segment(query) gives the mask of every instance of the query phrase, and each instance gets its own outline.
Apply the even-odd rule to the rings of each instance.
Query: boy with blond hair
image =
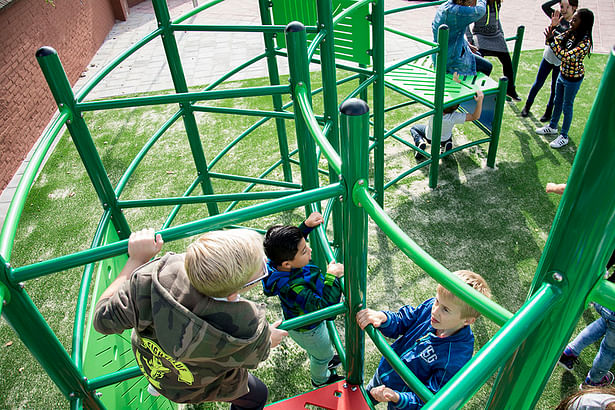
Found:
[[[263,409],[269,392],[264,383],[247,371],[266,359],[271,347],[275,347],[288,332],[276,329],[279,322],[270,326],[265,319],[265,307],[242,298],[238,295],[251,288],[267,275],[263,251],[261,234],[245,229],[207,232],[188,247],[185,254],[168,253],[161,257],[150,261],[162,248],[163,240],[150,229],[130,234],[128,248],[128,261],[116,279],[102,294],[95,308],[94,326],[97,331],[104,334],[122,333],[126,329],[133,329],[131,340],[137,363],[150,384],[149,393],[163,395],[170,400],[180,403],[200,403],[206,401],[224,401],[232,403],[231,409]]]
[[[481,314],[462,301],[441,285],[438,285],[435,298],[431,298],[415,308],[408,305],[402,307],[397,313],[388,311],[376,311],[369,309],[363,309],[357,313],[357,321],[362,330],[370,324],[379,329],[385,337],[398,338],[391,346],[405,364],[425,385],[430,390],[435,393],[453,377],[472,357],[474,344],[474,337],[470,327]],[[388,402],[388,409],[416,409],[422,407],[424,403],[404,382],[383,357],[375,374],[366,388],[373,402]],[[453,273],[462,280],[487,297],[492,297],[489,287],[481,276],[471,271],[461,270]]]

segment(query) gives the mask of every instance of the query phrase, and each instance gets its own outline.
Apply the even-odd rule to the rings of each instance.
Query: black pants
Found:
[[[262,410],[267,402],[268,394],[267,386],[259,379],[249,373],[248,376],[248,382],[249,392],[243,396],[231,401],[231,410]]]
[[[512,95],[516,94],[515,86],[513,80],[513,70],[511,58],[509,52],[491,51],[492,50],[479,49],[479,53],[480,53],[484,56],[492,56],[497,57],[502,65],[503,69],[503,73],[508,79],[507,94]]]

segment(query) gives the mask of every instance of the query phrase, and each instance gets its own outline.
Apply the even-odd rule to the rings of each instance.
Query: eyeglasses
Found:
[[[243,285],[241,289],[244,289],[268,277],[269,275],[269,270],[267,264],[267,260],[265,257],[263,260],[263,264],[262,275],[255,279],[250,281],[244,285]]]

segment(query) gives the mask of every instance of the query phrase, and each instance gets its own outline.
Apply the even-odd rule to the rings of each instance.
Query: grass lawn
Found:
[[[506,104],[495,170],[486,168],[486,144],[453,154],[442,160],[438,189],[430,190],[427,185],[427,167],[386,190],[385,209],[407,234],[451,271],[468,268],[485,276],[492,289],[495,301],[515,313],[525,300],[560,199],[543,191],[547,182],[566,182],[607,56],[594,55],[586,61],[587,76],[576,99],[569,144],[558,151],[550,148],[546,139],[534,133],[549,93],[544,87],[533,106],[533,116],[523,119],[518,116],[524,102]],[[16,267],[88,248],[101,214],[101,207],[68,134],[63,136],[29,196],[19,227],[11,263]],[[416,305],[435,294],[435,282],[398,250],[373,223],[369,223],[368,306],[377,309],[396,309],[405,304]],[[92,113],[85,115],[111,181],[115,185],[138,150],[176,109],[173,105]],[[0,408],[69,408],[68,403],[4,320],[0,320]],[[191,153],[183,133],[183,124],[177,123],[163,136],[144,161],[123,192],[122,199],[132,199],[182,195],[195,176]],[[26,289],[65,347],[70,350],[74,312],[82,269],[74,269],[26,283]],[[271,402],[294,396],[311,388],[306,354],[288,338],[254,373],[269,385]],[[216,165],[214,171],[256,177],[277,159],[277,140],[272,120],[232,150]],[[254,118],[197,113],[197,121],[208,161],[253,122]],[[580,363],[571,374],[556,367],[536,408],[553,409],[563,396],[574,390],[588,371],[597,349],[597,344],[584,350]],[[412,151],[391,139],[386,146],[386,174],[389,179],[416,163]],[[126,210],[126,216],[132,228],[161,227],[171,207]],[[517,82],[518,95],[526,96],[535,76],[543,51],[523,52]],[[301,209],[249,222],[252,227],[265,228],[273,223],[300,223]],[[499,328],[482,317],[473,327],[478,350]],[[271,109],[269,97],[215,102],[219,106]],[[208,216],[206,207],[193,205],[182,208],[175,224]],[[381,357],[367,337],[365,378],[370,379]],[[479,139],[482,134],[469,123],[455,128],[454,142]],[[282,315],[277,299],[266,299],[257,288],[247,298],[268,303],[271,322]],[[387,114],[386,124],[389,129],[422,108],[413,106]],[[213,180],[216,193],[241,191],[245,183]],[[489,396],[491,381],[466,405],[468,409],[481,408]],[[576,333],[598,316],[588,309],[579,322]],[[182,251],[189,240],[166,244],[164,250]],[[226,409],[229,405],[212,403],[197,407],[204,409]],[[286,122],[292,150],[295,146],[293,124]],[[388,90],[387,106],[403,100]],[[263,85],[264,80],[242,81],[239,86]],[[501,76],[501,68],[495,63],[494,78]],[[408,128],[398,133],[411,141]],[[280,169],[271,178],[282,179]],[[341,331],[344,322],[338,318],[338,327]],[[321,100],[315,97],[316,108]]]

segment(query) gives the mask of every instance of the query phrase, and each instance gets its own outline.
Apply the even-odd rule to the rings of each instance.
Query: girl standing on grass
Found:
[[[583,60],[590,52],[592,45],[592,31],[594,20],[594,15],[589,9],[583,8],[576,11],[573,16],[568,30],[559,36],[555,36],[554,26],[550,25],[545,31],[546,40],[547,44],[562,61],[560,72],[557,80],[553,112],[549,125],[536,129],[536,133],[543,135],[550,135],[557,134],[559,118],[563,111],[564,117],[560,134],[557,138],[550,143],[551,148],[560,148],[569,143],[568,132],[572,121],[574,100],[584,77],[584,69]]]
[[[541,62],[534,82],[527,97],[525,105],[521,112],[521,117],[528,117],[532,105],[538,93],[544,84],[550,73],[552,74],[549,99],[544,113],[540,119],[541,122],[548,122],[551,118],[555,93],[556,83],[560,70],[561,60],[556,56],[548,45],[545,48]],[[563,33],[569,29],[571,19],[578,6],[578,0],[549,0],[542,5],[542,9],[551,20],[551,24],[554,28],[556,35]],[[559,2],[560,4],[560,10],[553,10],[553,6]]]

